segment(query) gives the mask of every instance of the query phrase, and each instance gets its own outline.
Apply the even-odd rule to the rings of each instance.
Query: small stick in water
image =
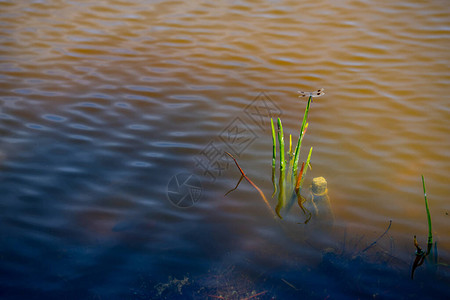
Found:
[[[244,178],[258,191],[264,201],[271,212],[274,216],[275,218],[275,215],[270,205],[261,189],[248,178],[242,169],[239,165],[236,159],[229,153],[225,151],[225,153],[231,157],[234,161],[239,170]],[[241,177],[241,179],[240,182],[242,179]]]

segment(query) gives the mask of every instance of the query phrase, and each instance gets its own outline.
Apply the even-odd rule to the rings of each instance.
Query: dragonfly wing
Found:
[[[322,88],[316,91],[312,92],[310,92],[298,91],[299,95],[300,93],[299,97],[307,97],[305,96],[312,97],[319,97],[325,94],[324,92],[324,88]]]

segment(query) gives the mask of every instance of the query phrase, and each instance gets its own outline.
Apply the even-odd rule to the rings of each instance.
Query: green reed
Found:
[[[277,121],[278,129],[278,140],[280,147],[280,168],[279,189],[278,202],[275,210],[276,210],[277,215],[281,218],[282,218],[280,213],[281,209],[285,206],[286,200],[286,172],[285,167],[286,163],[285,158],[285,154],[284,135],[282,123],[280,118],[279,117]]]
[[[271,117],[271,126],[272,132],[273,150],[272,167],[275,168],[276,166],[276,135],[273,122],[273,120]]]
[[[426,211],[427,215],[428,231],[427,250],[426,252],[422,250],[418,243],[415,234],[413,242],[416,249],[416,254],[415,252],[416,257],[413,264],[411,274],[411,279],[413,279],[416,268],[422,265],[427,257],[432,258],[428,260],[433,264],[436,270],[438,263],[438,258],[437,245],[435,242],[434,253],[432,252],[433,244],[432,229],[431,216],[428,203],[424,177],[422,174],[422,182]]]
[[[421,178],[422,177],[423,190],[424,194],[425,204],[427,216],[428,226],[428,246],[427,255],[430,251],[432,246],[433,241],[432,234],[432,230],[431,217],[429,209],[426,191],[424,176],[422,174]]]
[[[273,148],[272,167],[272,176],[273,189],[272,199],[277,192],[276,175],[276,173],[275,175],[276,165],[276,134],[274,126],[273,120],[271,117],[272,140],[273,142]]]
[[[286,163],[285,159],[285,155],[284,151],[285,149],[284,140],[284,136],[282,124],[280,117],[277,121],[278,129],[278,140],[280,147],[280,171],[284,171],[285,169],[285,163]]]
[[[308,126],[308,124],[306,123],[309,112],[310,105],[312,100],[312,99],[311,95],[308,100],[307,106],[305,110],[302,124],[299,135],[298,142],[296,147],[295,152],[293,163],[293,173],[296,174],[298,169],[298,167],[299,155],[303,138],[305,133]]]

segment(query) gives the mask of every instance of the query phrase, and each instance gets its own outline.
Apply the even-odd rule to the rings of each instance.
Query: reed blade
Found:
[[[432,244],[433,244],[432,231],[431,214],[430,216],[429,206],[428,204],[426,190],[424,177],[422,174],[422,180],[424,196],[426,209],[428,225],[428,234],[427,253],[428,255],[431,250]]]
[[[285,154],[284,136],[282,124],[280,117],[277,121],[278,129],[278,139],[280,146],[280,170],[284,170],[285,168]]]
[[[276,166],[276,134],[274,126],[273,120],[271,117],[271,125],[272,133],[273,151],[272,164],[272,168],[275,168]]]
[[[282,219],[281,212],[280,214],[281,209],[285,206],[286,202],[286,185],[285,154],[284,135],[283,130],[282,123],[280,118],[279,117],[277,121],[278,127],[278,139],[280,146],[280,172],[279,185],[278,202],[275,210],[279,218]]]
[[[289,158],[292,158],[292,136],[290,133],[289,138]]]
[[[294,162],[293,171],[296,175],[298,168],[299,154],[303,137],[305,132],[306,132],[307,124],[306,122],[308,117],[310,105],[312,100],[312,99],[311,95],[308,100],[307,106],[305,110],[301,128],[295,153],[294,158]]]
[[[273,191],[272,198],[274,197],[277,191],[276,177],[275,173],[276,165],[276,134],[274,126],[273,120],[271,117],[272,140],[273,144],[272,169],[272,175]]]
[[[286,177],[285,179],[286,174],[285,170],[281,170],[280,168],[279,188],[278,198],[278,202],[275,210],[277,214],[280,219],[283,219],[281,215],[281,211],[286,205]]]
[[[277,192],[276,173],[275,175],[276,168],[274,166],[272,169],[272,177],[273,189],[273,193],[271,197],[273,198]]]
[[[310,165],[310,161],[312,153],[313,147],[311,147],[309,152],[307,160],[305,164],[305,167],[301,175],[300,182],[298,185],[298,190],[301,190],[304,180],[304,179],[306,176],[307,170]],[[297,186],[296,187],[297,189]]]

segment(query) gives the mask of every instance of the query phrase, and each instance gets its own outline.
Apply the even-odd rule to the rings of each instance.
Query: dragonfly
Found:
[[[299,98],[300,97],[319,97],[324,95],[324,88],[322,88],[313,92],[310,92],[298,91],[300,94]]]

